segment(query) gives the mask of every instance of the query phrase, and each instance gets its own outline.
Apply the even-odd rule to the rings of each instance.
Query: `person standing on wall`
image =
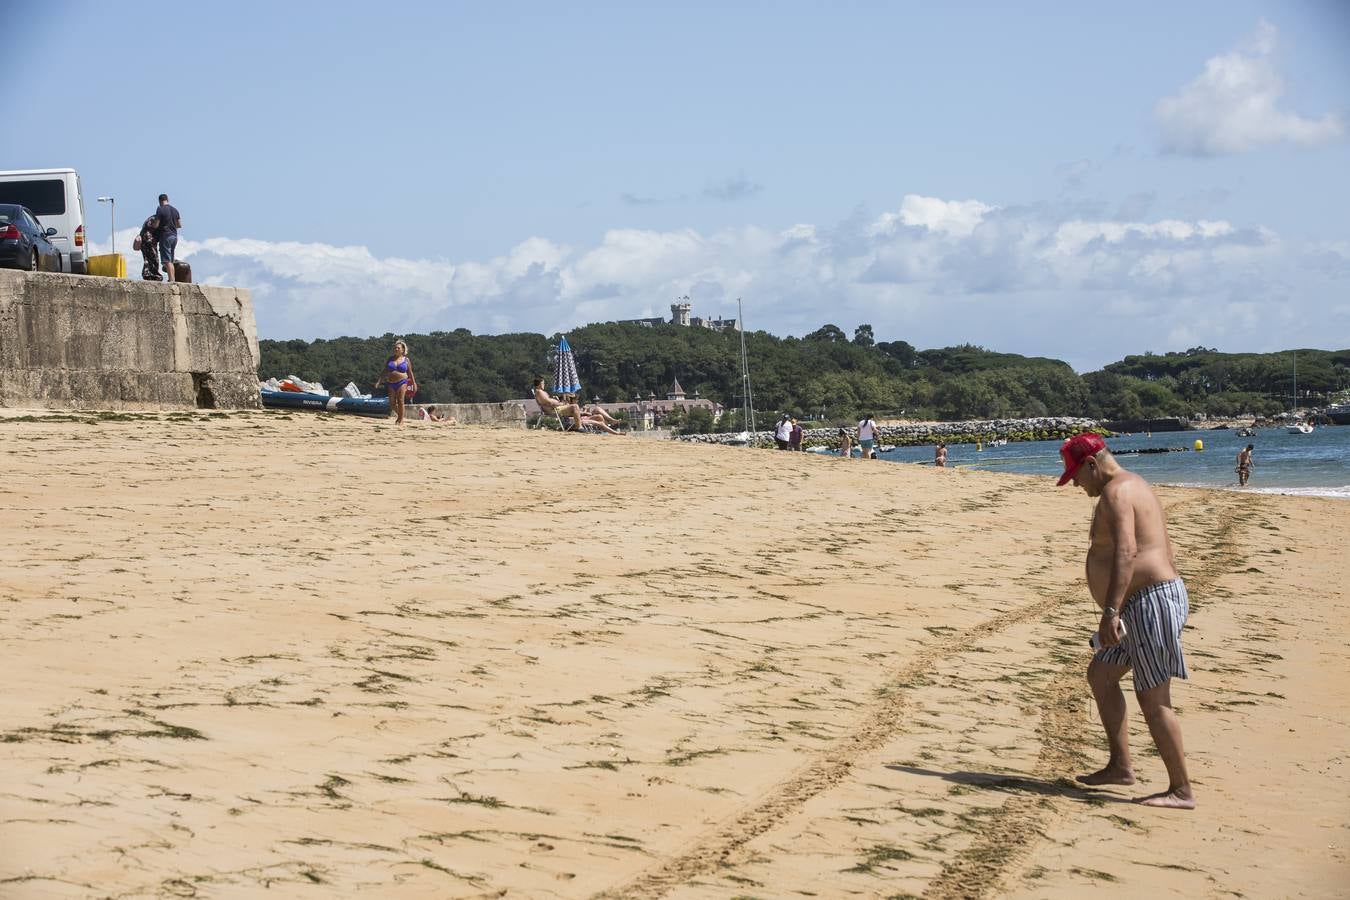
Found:
[[[158,198],[159,204],[155,214],[159,224],[156,235],[159,246],[160,261],[163,266],[169,282],[175,282],[174,256],[179,230],[182,226],[180,212],[169,203],[168,194],[161,193]]]
[[[145,220],[137,237],[133,242],[133,250],[139,250],[143,257],[142,280],[161,282],[162,278],[159,263],[157,238],[158,218],[152,215]]]

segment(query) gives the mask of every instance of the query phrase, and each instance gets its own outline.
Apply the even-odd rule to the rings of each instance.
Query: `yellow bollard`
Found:
[[[1194,442],[1194,451],[1203,451],[1204,447],[1202,439],[1196,439]]]
[[[87,271],[89,275],[116,278],[126,278],[126,267],[125,258],[120,254],[104,254],[95,256],[89,257]]]

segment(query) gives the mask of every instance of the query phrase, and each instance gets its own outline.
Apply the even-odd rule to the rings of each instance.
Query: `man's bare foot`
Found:
[[[1109,765],[1095,773],[1076,776],[1076,780],[1080,783],[1091,786],[1106,785],[1131,785],[1136,782],[1132,770]]]
[[[1189,810],[1193,809],[1197,806],[1189,788],[1170,790],[1141,798],[1136,801],[1142,805],[1158,808],[1163,808]]]

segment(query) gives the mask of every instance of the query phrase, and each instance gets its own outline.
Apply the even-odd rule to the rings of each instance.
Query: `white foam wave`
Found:
[[[1308,486],[1240,487],[1236,484],[1218,485],[1210,483],[1190,482],[1164,482],[1173,486],[1272,495],[1323,497],[1350,500],[1350,485],[1337,487],[1325,486]]]
[[[1350,485],[1338,487],[1278,487],[1256,488],[1243,488],[1242,490],[1258,493],[1300,496],[1328,497],[1340,499],[1350,499]]]

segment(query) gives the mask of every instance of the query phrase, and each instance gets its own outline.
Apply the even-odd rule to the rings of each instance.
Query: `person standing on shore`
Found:
[[[1090,594],[1102,609],[1087,675],[1108,740],[1110,756],[1104,769],[1076,778],[1085,785],[1130,785],[1136,783],[1129,750],[1126,702],[1118,682],[1132,669],[1137,699],[1169,777],[1167,790],[1142,798],[1137,802],[1154,807],[1194,809],[1195,799],[1187,772],[1180,726],[1170,698],[1171,678],[1188,678],[1179,636],[1188,615],[1188,593],[1177,571],[1162,505],[1145,479],[1124,469],[1111,455],[1100,435],[1085,432],[1067,439],[1060,448],[1065,469],[1057,485],[1072,482],[1091,498],[1098,498],[1090,528],[1086,573]]]
[[[774,437],[778,450],[790,450],[791,426],[790,416],[785,413],[781,418],[776,427]]]
[[[383,383],[387,390],[391,408],[396,416],[396,425],[403,425],[405,415],[405,400],[408,395],[416,392],[416,380],[407,351],[407,346],[404,341],[399,340],[394,343],[393,354],[387,359],[384,370],[377,379],[376,387]]]
[[[168,195],[161,193],[158,198],[158,206],[154,215],[158,222],[156,237],[159,247],[160,260],[169,282],[175,282],[174,258],[179,229],[182,227],[180,212],[169,203]]]
[[[851,457],[852,444],[851,437],[846,429],[840,428],[838,434],[840,439],[841,449],[841,456],[846,459]]]
[[[798,452],[802,452],[802,446],[803,430],[799,422],[796,418],[791,418],[791,429],[789,435],[789,449]]]
[[[858,423],[858,434],[862,459],[875,459],[876,457],[874,449],[878,432],[872,417],[869,413]]]
[[[1245,448],[1241,450],[1237,456],[1235,470],[1238,474],[1240,486],[1245,486],[1248,482],[1251,472],[1254,466],[1253,456],[1254,444],[1249,443]]]
[[[947,448],[944,442],[939,442],[935,449],[935,456],[934,465],[937,467],[945,467],[947,456]]]

